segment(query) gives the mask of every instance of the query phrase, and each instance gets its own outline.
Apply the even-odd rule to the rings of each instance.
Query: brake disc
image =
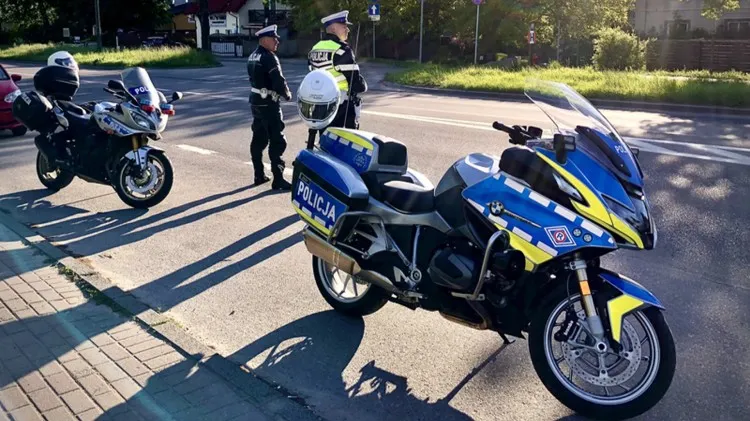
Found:
[[[140,194],[146,194],[155,187],[158,181],[158,170],[152,162],[148,162],[148,168],[144,172],[148,174],[145,177],[138,179],[132,176],[126,176],[126,183],[128,187],[132,192]]]
[[[620,353],[620,357],[611,367],[604,367],[604,373],[602,373],[602,367],[595,368],[598,364],[598,354],[592,350],[579,348],[575,348],[568,343],[562,343],[561,346],[566,358],[568,364],[576,375],[587,383],[598,386],[613,386],[622,385],[633,377],[640,366],[642,359],[642,351],[641,344],[636,329],[627,321],[623,319],[622,329],[623,349],[627,349],[632,347],[632,349]],[[627,365],[624,369],[614,376],[610,376],[610,372],[614,369],[618,368],[623,363]],[[582,358],[588,354],[596,358],[597,364],[588,363]]]

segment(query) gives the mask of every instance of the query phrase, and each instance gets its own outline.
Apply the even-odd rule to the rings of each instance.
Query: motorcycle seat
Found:
[[[409,213],[428,213],[434,210],[435,203],[434,200],[434,188],[421,186],[417,184],[399,180],[392,180],[381,185],[381,195],[383,202],[402,212]]]
[[[91,130],[90,121],[91,114],[87,113],[83,108],[74,103],[66,101],[58,101],[59,106],[63,111],[70,125],[70,130],[75,137],[84,137],[90,133]]]
[[[57,101],[61,109],[67,114],[80,117],[84,117],[84,115],[87,120],[90,116],[89,113],[83,108],[72,102],[66,101]]]

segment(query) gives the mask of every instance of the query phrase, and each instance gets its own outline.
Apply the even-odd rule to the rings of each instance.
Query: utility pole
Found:
[[[478,64],[477,63],[478,51],[479,24],[479,19],[480,5],[482,1],[483,0],[474,0],[475,5],[476,3],[477,9],[476,20],[475,41],[474,61],[474,65]]]
[[[103,46],[102,41],[102,33],[100,13],[100,4],[99,0],[95,0],[96,25],[97,37],[98,50],[102,50]]]
[[[423,38],[423,27],[424,5],[424,0],[420,0],[420,34],[419,55],[419,63],[422,63],[422,58]]]

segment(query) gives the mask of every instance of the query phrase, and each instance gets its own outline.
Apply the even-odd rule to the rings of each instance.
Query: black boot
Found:
[[[272,184],[272,189],[275,190],[279,190],[290,191],[291,189],[291,184],[285,180],[281,177],[275,178],[277,177],[275,177]]]
[[[283,179],[283,173],[285,166],[284,162],[282,161],[272,168],[273,179],[272,188],[274,190],[282,190],[291,191],[291,184]]]
[[[257,165],[255,163],[253,164],[255,176],[254,177],[254,185],[257,186],[265,183],[271,180],[270,179],[270,178],[265,175],[263,166],[262,162]]]

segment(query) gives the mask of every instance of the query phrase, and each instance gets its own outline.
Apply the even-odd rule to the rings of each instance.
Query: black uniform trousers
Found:
[[[251,157],[256,177],[262,177],[264,173],[262,158],[263,151],[267,146],[272,169],[272,173],[275,179],[281,179],[285,165],[282,156],[286,148],[287,144],[285,136],[283,132],[285,128],[280,105],[277,103],[262,106],[252,105],[253,122],[252,127],[253,134],[250,147]]]
[[[357,114],[356,116],[355,102],[351,100],[344,100],[337,110],[337,114],[332,121],[327,127],[318,131],[322,135],[325,130],[329,127],[337,127],[358,130],[359,128],[359,120]]]

